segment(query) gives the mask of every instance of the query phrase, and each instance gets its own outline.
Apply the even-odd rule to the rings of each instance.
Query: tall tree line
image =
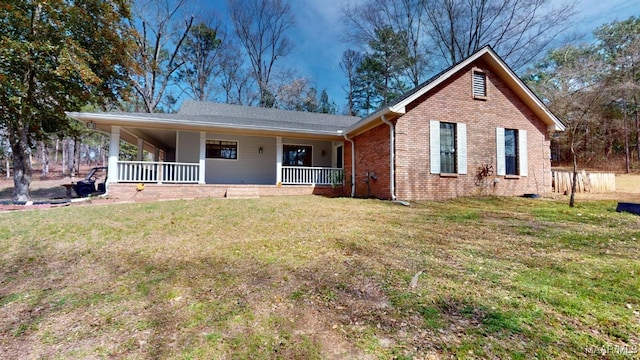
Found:
[[[632,17],[626,20],[603,25],[594,31],[595,42],[565,46],[551,50],[525,74],[525,81],[548,105],[551,110],[567,124],[567,131],[558,134],[553,140],[554,159],[559,164],[603,168],[629,172],[640,167],[640,121],[638,113],[640,109],[640,18]]]
[[[561,4],[547,0],[368,0],[345,7],[343,11],[347,26],[347,41],[354,47],[343,54],[341,65],[348,82],[347,111],[352,114],[367,115],[383,104],[391,101],[406,90],[417,86],[436,72],[461,61],[485,45],[491,45],[515,71],[519,71],[545,51],[562,34],[566,34],[575,13],[573,5],[569,2]]]
[[[180,99],[188,98],[196,100],[310,111],[334,111],[337,107],[329,100],[330,106],[321,106],[323,92],[313,86],[314,80],[300,74],[296,70],[280,66],[281,59],[287,56],[296,48],[289,35],[295,26],[295,17],[287,0],[228,0],[229,14],[218,14],[198,8],[193,0],[141,0],[136,2],[129,25],[135,40],[133,51],[138,68],[131,72],[136,97],[126,104],[127,110],[153,112],[174,111]],[[292,91],[302,85],[299,92],[306,94],[293,96]],[[315,94],[313,102],[306,98]],[[222,22],[222,17],[229,18],[229,22]],[[312,102],[319,106],[309,106]]]

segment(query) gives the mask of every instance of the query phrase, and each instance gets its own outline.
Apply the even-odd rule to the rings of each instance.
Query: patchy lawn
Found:
[[[572,210],[563,202],[514,198],[468,198],[445,202],[425,202],[406,207],[382,201],[309,197],[283,197],[243,200],[209,200],[71,207],[0,214],[0,353],[6,358],[172,358],[195,359],[218,358],[394,358],[409,359],[462,357],[497,358],[634,358],[640,349],[640,217],[615,212],[615,201],[581,202]]]

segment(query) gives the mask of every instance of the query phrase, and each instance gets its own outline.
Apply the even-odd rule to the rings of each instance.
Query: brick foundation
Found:
[[[344,187],[340,186],[335,187],[327,186],[289,186],[263,185],[217,185],[209,184],[205,185],[197,184],[144,184],[144,189],[140,191],[137,183],[113,183],[108,185],[108,197],[122,201],[150,201],[203,198],[246,198],[274,196],[317,195],[332,197],[344,196],[345,192]]]

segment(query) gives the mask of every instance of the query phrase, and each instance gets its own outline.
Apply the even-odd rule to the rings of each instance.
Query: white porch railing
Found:
[[[290,166],[282,166],[282,184],[316,185],[340,185],[343,183],[344,175],[344,170],[340,168],[308,167]]]
[[[199,163],[193,163],[157,162],[139,161],[118,161],[118,182],[169,183],[198,183],[199,179]]]

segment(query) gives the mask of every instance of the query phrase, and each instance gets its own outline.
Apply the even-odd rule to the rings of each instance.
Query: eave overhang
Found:
[[[286,136],[327,140],[343,140],[343,130],[324,130],[274,126],[266,126],[243,124],[218,123],[210,121],[202,121],[183,119],[173,113],[171,117],[136,116],[136,114],[67,112],[67,116],[86,124],[91,122],[95,124],[96,130],[109,134],[112,126],[119,126],[125,128],[142,128],[181,131],[202,131],[220,133],[228,133],[258,136]]]

